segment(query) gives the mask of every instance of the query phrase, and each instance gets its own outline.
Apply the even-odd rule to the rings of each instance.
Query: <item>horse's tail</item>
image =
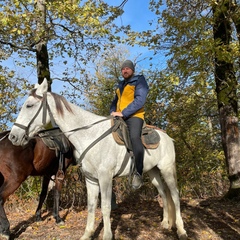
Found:
[[[176,186],[177,184],[177,175],[176,168],[176,164],[175,161],[172,167],[172,172],[175,182]]]

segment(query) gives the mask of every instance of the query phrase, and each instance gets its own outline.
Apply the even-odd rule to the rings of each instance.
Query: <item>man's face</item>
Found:
[[[132,77],[134,72],[133,71],[131,68],[127,67],[126,67],[121,70],[123,78],[126,79],[128,79]]]

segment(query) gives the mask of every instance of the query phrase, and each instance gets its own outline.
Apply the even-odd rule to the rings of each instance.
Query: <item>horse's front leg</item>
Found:
[[[49,177],[45,176],[44,175],[42,182],[42,187],[40,195],[39,203],[36,211],[35,216],[36,221],[42,221],[41,212],[42,207],[47,195],[48,186],[50,179]]]
[[[84,234],[81,238],[81,240],[90,240],[94,232],[95,214],[95,210],[96,210],[99,192],[99,187],[98,183],[96,183],[92,182],[87,179],[86,179],[87,197],[88,210],[87,223]]]
[[[99,182],[101,194],[101,209],[103,217],[104,231],[103,236],[103,240],[111,240],[112,238],[111,224],[110,219],[111,207],[112,189],[112,178],[111,176],[107,176],[107,174],[102,174],[100,179],[99,177]]]
[[[62,225],[64,225],[64,221],[59,215],[59,205],[60,195],[62,188],[64,177],[65,176],[63,172],[59,171],[56,175],[56,179],[54,189],[54,201],[53,214],[57,224]]]
[[[1,222],[0,227],[0,239],[1,237],[5,239],[10,239],[10,224],[7,218],[4,208],[4,202],[1,196],[0,199],[0,224]]]

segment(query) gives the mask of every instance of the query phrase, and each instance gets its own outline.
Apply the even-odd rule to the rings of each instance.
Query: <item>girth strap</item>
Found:
[[[129,157],[131,157],[131,162],[128,178],[129,185],[131,185],[131,177],[134,172],[135,168],[135,159],[134,155],[132,151],[126,151],[126,153],[124,157],[123,163],[122,163],[121,167],[117,173],[114,177],[114,178],[119,176],[124,170],[126,167],[129,160]]]
[[[97,143],[104,138],[109,134],[118,129],[121,123],[120,121],[116,121],[116,123],[109,129],[93,142],[86,148],[82,154],[77,162],[79,163],[81,171],[82,171],[87,178],[95,182],[99,181],[95,178],[88,172],[82,170],[82,161],[88,151]],[[113,177],[116,177],[121,174],[121,173],[125,168],[128,162],[129,157],[131,157],[132,160],[130,169],[129,174],[129,182],[134,169],[134,163],[135,165],[134,156],[132,152],[127,150],[124,158],[123,163],[117,174]]]

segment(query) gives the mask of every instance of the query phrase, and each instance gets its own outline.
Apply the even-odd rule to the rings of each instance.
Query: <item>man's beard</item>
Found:
[[[133,75],[134,74],[130,74],[127,73],[123,74],[124,79],[126,80],[130,79]]]

